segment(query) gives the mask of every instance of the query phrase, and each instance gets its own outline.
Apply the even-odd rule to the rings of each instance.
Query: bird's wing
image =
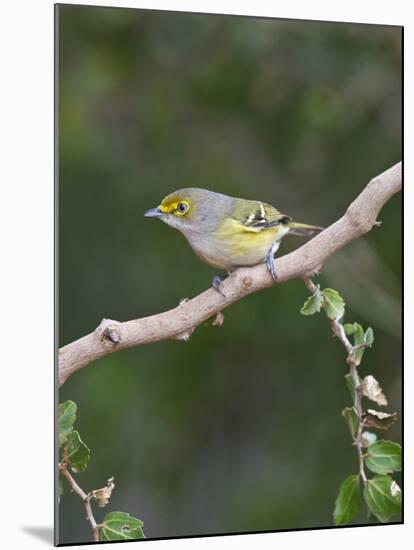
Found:
[[[239,219],[235,220],[243,227],[245,231],[258,232],[273,227],[290,222],[291,218],[281,213],[271,205],[257,201],[244,201],[239,206],[238,210],[239,214]]]

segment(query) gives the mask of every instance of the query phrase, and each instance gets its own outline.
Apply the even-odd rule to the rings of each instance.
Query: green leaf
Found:
[[[323,303],[323,299],[320,291],[319,290],[312,295],[313,296],[308,297],[300,311],[301,315],[312,315],[317,312],[319,312],[321,308]]]
[[[325,288],[321,293],[324,299],[324,306],[328,317],[333,320],[337,320],[343,316],[345,311],[345,303],[344,301],[337,291],[329,288]]]
[[[359,475],[350,475],[341,485],[338,496],[335,503],[335,507],[333,516],[335,525],[342,525],[350,523],[353,518],[359,511]]]
[[[343,324],[346,335],[348,336],[352,335],[355,331],[355,327],[354,324],[348,323]]]
[[[351,394],[352,399],[354,399],[355,391],[355,385],[354,380],[352,374],[348,373],[345,377],[347,385]],[[359,377],[358,376],[358,380],[359,386],[361,383],[361,381]]]
[[[372,347],[374,340],[374,333],[372,328],[370,327],[368,327],[368,328],[364,335],[364,343],[370,347]]]
[[[63,461],[68,463],[74,470],[78,472],[82,472],[86,470],[87,465],[90,458],[90,449],[86,445],[81,439],[78,432],[75,430],[68,434],[66,444],[64,448]]]
[[[343,409],[342,414],[346,420],[351,434],[352,438],[355,439],[357,433],[359,420],[358,417],[355,407],[347,407]]]
[[[353,334],[354,338],[354,345],[360,345],[364,343],[364,332],[362,326],[358,323],[354,322],[354,330]]]
[[[367,512],[367,519],[370,524],[379,524],[381,523],[378,519],[372,512],[368,507]]]
[[[368,449],[365,460],[366,466],[373,472],[379,474],[384,474],[391,473],[394,471],[401,471],[402,467],[402,459],[401,446],[397,443],[391,441],[381,440],[371,445]]]
[[[354,323],[354,325],[355,329],[353,335],[354,343],[353,341],[354,346],[358,346],[363,344],[364,342],[364,332],[362,326],[358,323]],[[355,360],[356,365],[360,365],[364,352],[364,348],[358,348],[360,349],[356,349],[353,353],[353,356]]]
[[[103,523],[101,524],[99,536],[101,541],[130,540],[141,539],[145,538],[142,528],[143,522],[140,520],[131,516],[127,513],[121,512],[111,512],[105,516]]]
[[[63,403],[59,404],[58,411],[58,432],[59,446],[61,446],[66,442],[67,436],[73,429],[73,425],[76,419],[77,406],[74,402],[69,400]]]
[[[402,494],[400,489],[396,483],[390,476],[384,475],[378,475],[372,479],[368,479],[365,485],[364,494],[364,498],[368,507],[375,516],[383,523],[388,522],[391,517],[400,513],[402,506]]]
[[[354,346],[362,346],[363,344],[371,348],[374,341],[374,335],[373,330],[370,326],[364,334],[362,326],[357,323],[353,323],[354,329],[352,333],[354,340]],[[355,359],[356,366],[360,364],[366,348],[361,347],[353,352],[353,356]]]

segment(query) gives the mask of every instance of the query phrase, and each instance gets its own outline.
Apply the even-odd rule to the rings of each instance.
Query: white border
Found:
[[[53,407],[53,140],[53,2],[49,0],[21,0],[2,3],[0,15],[1,98],[0,227],[1,243],[0,286],[1,384],[2,430],[0,460],[2,509],[0,537],[2,548],[43,548],[51,545],[26,530],[51,528],[53,519],[52,475],[53,467],[52,415]],[[90,1],[70,3],[122,6],[309,19],[397,24],[405,24],[406,121],[414,121],[412,103],[406,99],[414,97],[413,77],[414,25],[410,12],[411,1],[360,1],[335,2],[323,0],[282,2],[213,0]],[[414,388],[412,351],[407,348],[405,371],[406,526],[330,530],[146,542],[144,548],[217,549],[274,548],[275,544],[286,549],[301,547],[338,550],[366,544],[379,550],[402,544],[402,537],[413,539],[413,475],[411,466],[413,454],[413,400],[408,389]],[[406,178],[405,205],[407,226],[406,245],[406,281],[414,281],[412,245],[414,238],[410,214],[413,201],[412,169],[409,154],[413,150],[412,129],[406,128]],[[412,285],[406,287],[406,311],[414,310]],[[406,313],[406,333],[413,335],[413,324]]]

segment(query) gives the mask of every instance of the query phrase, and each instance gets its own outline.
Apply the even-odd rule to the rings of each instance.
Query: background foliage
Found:
[[[180,234],[161,223],[143,218],[143,211],[158,204],[163,195],[183,186],[198,186],[238,196],[262,199],[302,222],[326,225],[337,219],[370,178],[401,159],[401,29],[393,27],[278,20],[134,10],[60,6],[59,11],[59,346],[92,331],[103,317],[125,320],[163,311],[207,288],[214,272],[197,259]],[[349,397],[344,382],[344,352],[321,315],[310,320],[298,313],[308,292],[299,280],[243,299],[225,311],[225,323],[221,328],[199,327],[188,343],[167,342],[117,353],[75,374],[61,389],[60,402],[70,398],[78,404],[77,426],[94,452],[88,469],[79,481],[85,489],[101,486],[113,475],[117,485],[111,499],[111,509],[125,510],[144,521],[146,537],[332,526],[332,506],[340,483],[357,465],[341,412]],[[393,410],[401,409],[401,202],[395,197],[381,212],[382,226],[329,260],[320,279],[322,286],[336,287],[347,302],[348,315],[375,329],[376,344],[363,363],[380,381]],[[90,529],[75,495],[65,495],[61,502],[60,542],[90,541]],[[280,250],[282,254],[302,244],[298,237],[286,238]],[[399,418],[386,436],[399,442],[401,426]],[[361,513],[355,523],[373,522]]]

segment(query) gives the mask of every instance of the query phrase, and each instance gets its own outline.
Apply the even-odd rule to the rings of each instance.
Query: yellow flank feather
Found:
[[[233,219],[227,219],[217,230],[217,235],[221,250],[220,255],[222,261],[222,265],[228,266],[255,265],[263,261],[272,245],[274,241],[279,240],[289,229],[282,226],[277,226],[266,229],[260,229],[248,227]]]

